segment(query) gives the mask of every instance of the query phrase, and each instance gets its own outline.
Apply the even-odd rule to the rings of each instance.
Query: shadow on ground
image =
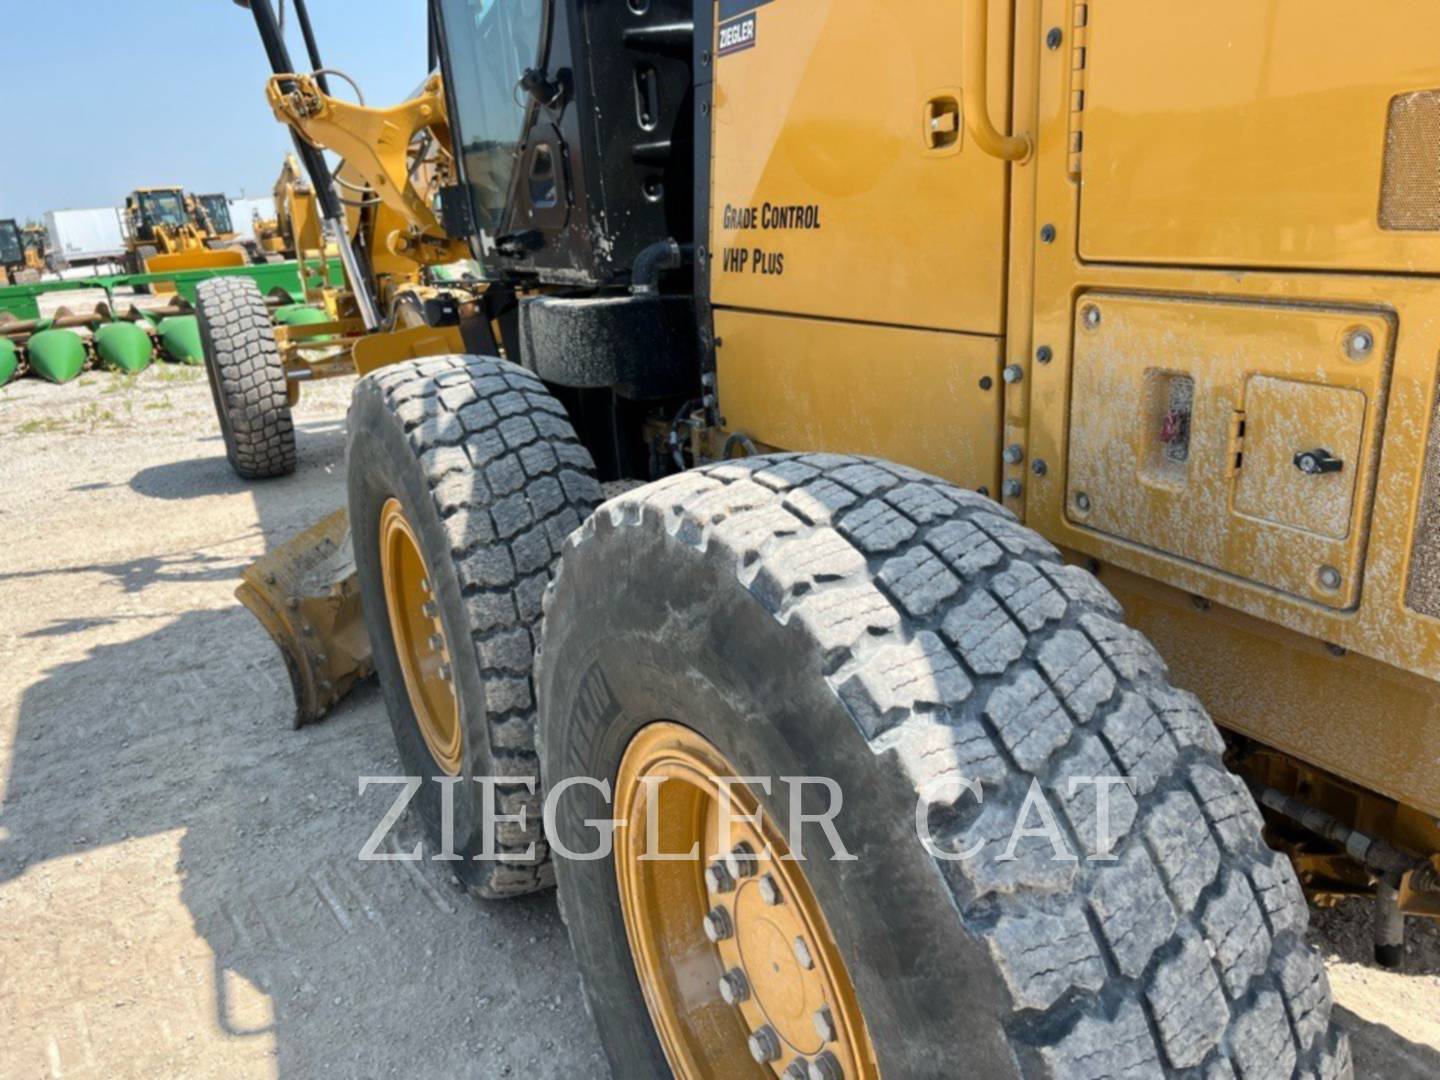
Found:
[[[487,905],[465,895],[442,862],[360,862],[358,855],[398,790],[381,784],[358,794],[358,777],[399,771],[383,706],[373,684],[360,687],[323,723],[293,732],[289,684],[279,654],[249,612],[225,600],[246,559],[175,552],[71,569],[108,575],[130,592],[185,609],[158,629],[124,640],[126,616],[58,619],[36,635],[93,635],[82,656],[43,669],[23,693],[0,819],[0,884],[25,912],[37,962],[29,972],[3,972],[0,1007],[41,997],[64,1006],[0,1020],[17,1031],[3,1053],[22,1069],[95,1075],[411,1075],[571,1077],[605,1075],[552,894]],[[283,481],[244,487],[220,457],[144,469],[129,482],[137,494],[166,501],[223,496],[253,500],[260,534],[272,541],[305,526],[343,500],[343,433],[332,425],[302,435],[300,474]],[[381,850],[408,850],[418,837],[407,817]]]

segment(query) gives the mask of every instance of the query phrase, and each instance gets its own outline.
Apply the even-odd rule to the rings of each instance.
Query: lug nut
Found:
[[[719,894],[731,892],[735,887],[735,881],[723,864],[715,863],[708,867],[705,872],[705,880],[708,888],[711,892]]]
[[[1101,323],[1101,314],[1100,309],[1096,306],[1091,304],[1085,306],[1082,312],[1082,321],[1087,329],[1094,329]]]
[[[438,605],[432,601],[428,601],[423,604],[421,609],[424,616],[428,618],[433,619],[438,616]]]
[[[1005,367],[1002,372],[1002,379],[1008,384],[1015,384],[1020,382],[1023,377],[1023,369],[1017,364],[1010,364]]]
[[[1018,444],[1011,444],[1005,447],[1002,456],[1005,463],[1013,465],[1018,464],[1023,460],[1023,448]]]
[[[443,681],[448,682],[452,681],[453,673],[450,664],[441,662],[437,670],[438,675]]]
[[[783,897],[779,887],[772,875],[766,874],[759,882],[758,886],[762,900],[768,905],[777,906],[782,903]]]
[[[832,1013],[827,1004],[815,1012],[812,1018],[814,1027],[822,1042],[833,1042],[836,1038],[836,1029]]]
[[[756,872],[757,857],[751,845],[745,842],[740,842],[723,859],[724,865],[730,876],[738,881],[753,876]]]
[[[782,1080],[808,1080],[808,1063],[802,1058],[795,1058],[787,1067],[782,1076]]]
[[[422,579],[420,586],[422,591],[428,594],[432,592],[431,585],[428,579]]]
[[[714,944],[733,937],[734,931],[733,921],[727,909],[718,906],[711,909],[701,922],[707,938]]]
[[[1008,479],[1003,482],[1002,487],[1003,495],[1008,498],[1019,498],[1023,493],[1023,485],[1019,480],[1013,479]]]
[[[1322,566],[1318,574],[1320,585],[1329,590],[1336,590],[1340,588],[1342,581],[1342,576],[1338,570],[1330,566]]]
[[[1091,507],[1091,501],[1088,495],[1084,492],[1078,492],[1074,498],[1074,503],[1077,509],[1082,512],[1088,512]]]
[[[801,937],[795,937],[793,945],[794,958],[803,970],[812,970],[815,965],[813,957],[805,940]]]
[[[722,998],[729,1006],[736,1006],[750,998],[751,994],[749,983],[743,971],[738,968],[733,968],[719,978],[719,990]]]
[[[1031,467],[1033,473],[1037,476],[1043,476],[1047,474],[1048,470],[1048,464],[1042,459],[1037,458],[1033,460]]]
[[[764,1064],[774,1061],[780,1056],[781,1049],[778,1035],[773,1027],[767,1024],[756,1030],[748,1037],[747,1044],[751,1055],[757,1063]]]
[[[444,645],[444,639],[442,635],[438,633],[430,634],[428,641],[431,651],[440,651]]]
[[[842,1067],[837,1057],[831,1051],[824,1051],[810,1063],[808,1069],[809,1080],[843,1080],[844,1075]]]

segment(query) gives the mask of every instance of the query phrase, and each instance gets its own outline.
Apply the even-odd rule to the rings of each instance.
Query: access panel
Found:
[[[716,5],[710,265],[712,298],[716,305],[994,335],[1002,332],[1007,166],[982,152],[965,134],[960,91],[963,5],[955,0],[920,0],[883,4],[862,0],[722,0]],[[1004,126],[1009,93],[1011,5],[1005,0],[989,0],[989,94],[994,123]]]
[[[769,446],[792,451],[826,451],[869,455],[911,466],[965,487],[997,490],[1001,417],[1001,342],[998,338],[826,321],[758,313],[716,310],[718,397],[727,428]]]
[[[1220,0],[1160,3],[1153,0],[1091,0],[1073,43],[1074,135],[1079,140],[1080,254],[1089,261],[1407,271],[1440,270],[1440,201],[1435,198],[1440,139],[1440,4],[1410,0]]]
[[[1352,608],[1358,600],[1394,329],[1385,313],[1089,292],[1079,299],[1076,318],[1067,485],[1067,514],[1074,523],[1332,608]]]

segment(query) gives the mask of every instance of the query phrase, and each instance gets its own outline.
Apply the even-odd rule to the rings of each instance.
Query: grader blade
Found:
[[[360,680],[372,673],[371,650],[364,624],[346,510],[341,509],[247,567],[235,595],[259,620],[283,653],[296,701],[295,728],[318,721]]]

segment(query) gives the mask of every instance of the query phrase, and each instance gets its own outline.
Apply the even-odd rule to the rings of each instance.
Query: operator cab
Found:
[[[223,193],[199,195],[195,197],[201,216],[212,234],[221,235],[235,232],[234,231],[227,198]]]
[[[525,279],[551,284],[595,287],[629,283],[636,258],[651,244],[669,239],[685,246],[694,240],[694,126],[692,100],[693,7],[689,0],[654,0],[640,13],[631,4],[620,19],[607,5],[548,3],[538,0],[433,0],[465,214],[474,254],[490,281]]]
[[[20,230],[14,219],[0,220],[0,266],[9,267],[23,264],[25,259],[24,246]]]
[[[189,216],[181,189],[143,189],[131,193],[126,199],[127,215],[137,224],[137,234],[141,240],[152,238],[155,228],[183,229],[189,222]]]

